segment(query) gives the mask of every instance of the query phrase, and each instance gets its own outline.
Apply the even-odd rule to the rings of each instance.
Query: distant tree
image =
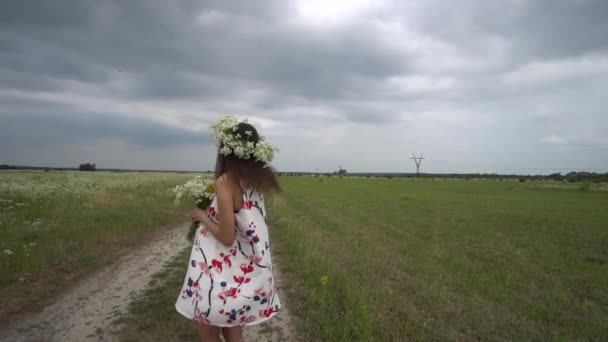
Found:
[[[559,173],[554,173],[547,176],[550,179],[554,180],[559,181],[563,180],[563,178],[561,174],[561,173],[557,172]]]
[[[16,169],[16,166],[9,165],[5,164],[1,165],[0,164],[0,169]]]
[[[87,163],[83,164],[80,164],[79,166],[79,170],[82,171],[96,171],[96,165],[93,163]]]

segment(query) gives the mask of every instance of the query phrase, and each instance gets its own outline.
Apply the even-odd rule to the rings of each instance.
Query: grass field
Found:
[[[168,225],[185,222],[186,208],[174,208],[171,188],[193,176],[186,174],[156,173],[54,172],[0,172],[0,295],[2,302],[0,317],[2,321],[14,314],[35,308],[80,277],[107,263],[133,246],[137,245]]]
[[[289,288],[282,295],[294,315],[305,340],[341,341],[346,340],[533,340],[604,340],[608,339],[608,195],[600,186],[581,193],[576,186],[545,182],[502,182],[498,181],[364,178],[282,177],[285,193],[268,201],[274,254],[279,260]],[[173,208],[171,187],[193,177],[187,174],[45,172],[1,172],[0,177],[0,292],[3,304],[0,314],[3,318],[40,305],[74,281],[120,255],[169,224],[182,223],[189,208]],[[122,335],[125,340],[140,341],[142,337],[187,340],[195,337],[192,325],[174,312],[173,305],[180,287],[187,255],[183,253],[160,275],[153,287],[132,304]]]
[[[273,222],[272,233],[281,250],[283,270],[288,274],[291,291],[288,298],[308,339],[330,341],[355,340],[401,340],[405,337],[417,340],[607,340],[608,334],[608,193],[600,191],[584,192],[560,189],[556,184],[525,183],[472,180],[431,180],[291,177],[283,179],[286,194],[269,209]]]
[[[474,180],[422,180],[404,179],[283,177],[284,194],[268,202],[274,256],[279,259],[289,289],[281,294],[293,313],[303,340],[312,341],[492,340],[606,340],[608,335],[608,193],[601,191],[579,192],[576,187],[561,188],[560,184],[535,182],[526,183]],[[166,340],[192,340],[195,329],[172,309],[188,257],[184,254],[163,273],[159,282],[134,303],[123,334],[124,340],[141,341],[159,334]]]

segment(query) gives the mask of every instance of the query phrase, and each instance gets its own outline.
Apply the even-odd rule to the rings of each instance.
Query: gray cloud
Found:
[[[82,113],[70,112],[66,113],[65,109],[42,107],[34,112],[3,116],[3,124],[0,130],[0,143],[6,146],[16,146],[31,145],[36,146],[48,144],[66,144],[70,143],[79,144],[93,142],[101,140],[120,140],[138,146],[144,146],[149,148],[170,147],[178,148],[184,145],[213,145],[214,141],[209,135],[172,127],[149,121],[136,120],[105,113]]]
[[[185,145],[199,144],[212,153],[207,126],[218,112],[232,111],[257,121],[282,150],[276,165],[284,169],[333,169],[337,164],[359,170],[412,171],[410,160],[395,157],[395,152],[429,151],[428,171],[520,171],[529,167],[608,168],[606,163],[591,155],[606,156],[605,140],[608,128],[603,101],[608,85],[608,25],[604,19],[608,9],[606,1],[479,1],[351,2],[340,12],[338,3],[267,1],[261,3],[213,1],[56,1],[43,3],[26,1],[0,3],[0,111],[2,144],[13,149],[40,144],[68,146],[84,139],[104,141],[117,139],[137,147],[141,155],[154,155],[154,151],[177,151]],[[560,153],[565,147],[582,155],[575,158],[573,153]],[[65,158],[57,147],[57,161]],[[0,155],[9,161],[15,154]]]

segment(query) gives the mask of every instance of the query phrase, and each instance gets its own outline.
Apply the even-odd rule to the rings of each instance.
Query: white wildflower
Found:
[[[271,162],[277,149],[265,141],[264,136],[259,136],[259,141],[257,144],[250,141],[244,141],[239,133],[234,134],[238,129],[238,119],[232,115],[222,115],[212,126],[219,147],[220,145],[219,153],[225,156],[233,155],[241,159],[249,159],[253,158],[266,164]],[[249,130],[244,133],[248,136],[253,136],[253,131]]]
[[[194,198],[197,203],[202,203],[203,199],[208,200],[212,198],[214,194],[214,187],[213,189],[214,182],[211,180],[202,178],[201,176],[198,176],[193,179],[186,182],[185,184],[176,186],[174,190],[176,194],[175,200],[174,202],[176,206],[179,205],[180,201],[184,194],[189,197]]]
[[[221,155],[227,156],[231,154],[232,152],[232,151],[229,147],[225,146],[223,146],[219,151]]]
[[[245,152],[243,148],[240,146],[236,147],[235,146],[234,153],[238,158],[243,158],[245,156]]]
[[[8,255],[12,255],[13,253],[13,251],[9,249],[6,249],[5,248],[4,253]]]

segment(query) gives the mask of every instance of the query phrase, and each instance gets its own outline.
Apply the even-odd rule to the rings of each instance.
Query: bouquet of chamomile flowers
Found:
[[[194,200],[195,204],[197,208],[205,210],[211,205],[215,192],[215,188],[213,180],[201,176],[197,176],[182,185],[177,185],[173,190],[176,195],[174,205],[178,206],[181,200],[184,195]],[[195,221],[190,225],[187,237],[192,241],[200,222]]]

